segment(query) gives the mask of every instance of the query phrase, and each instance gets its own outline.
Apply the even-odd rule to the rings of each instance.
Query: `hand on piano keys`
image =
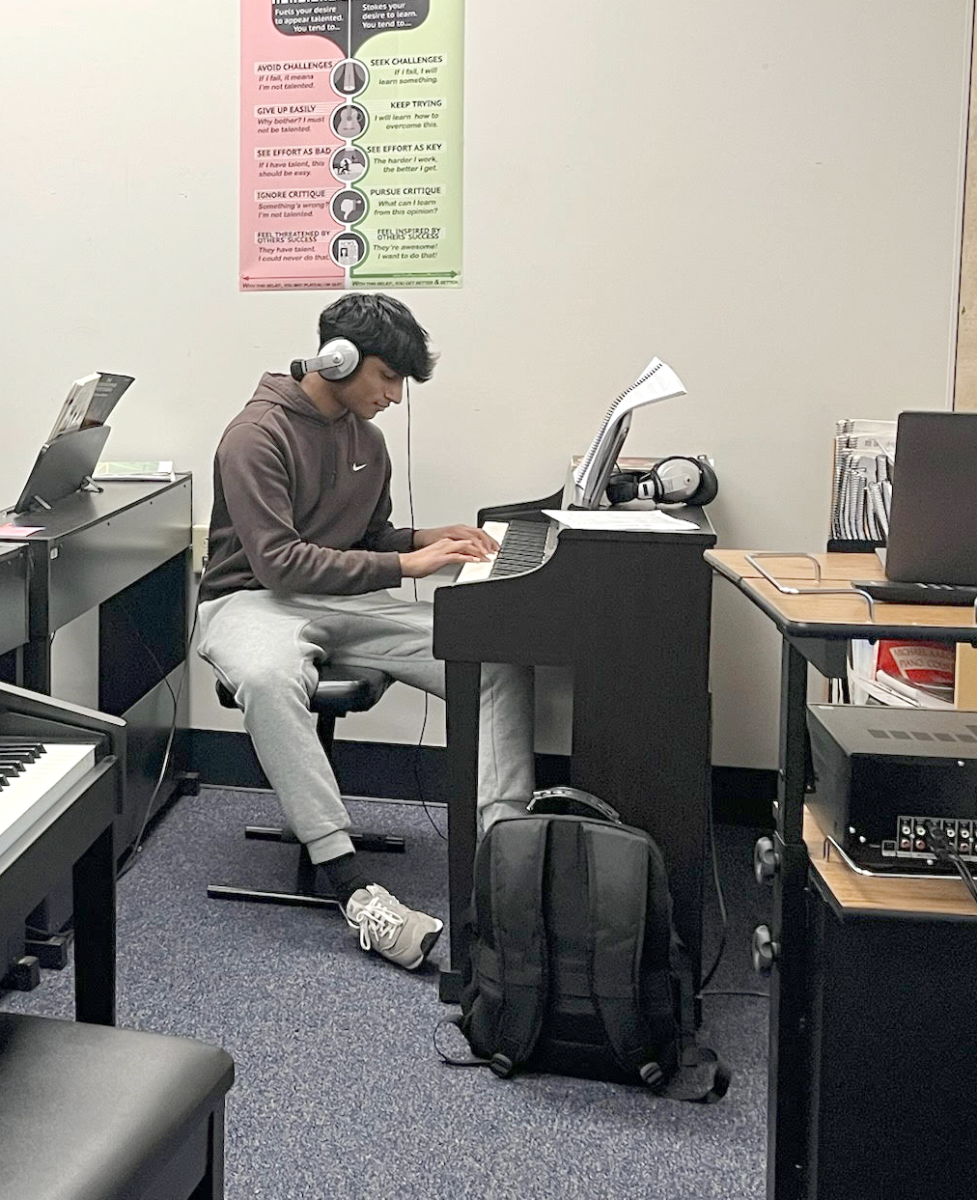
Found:
[[[415,550],[400,555],[401,571],[404,578],[424,578],[446,567],[491,561],[499,548],[498,543],[482,529],[464,525],[455,525],[432,529],[416,530],[414,534]]]

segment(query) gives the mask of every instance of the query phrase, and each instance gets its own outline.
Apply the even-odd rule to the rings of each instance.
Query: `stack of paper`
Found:
[[[563,527],[590,530],[649,532],[683,532],[698,531],[698,526],[693,522],[673,517],[659,510],[601,510],[595,511],[573,510],[543,510],[544,515],[554,520]]]
[[[888,536],[888,518],[891,504],[892,474],[895,452],[896,422],[851,419],[837,421],[834,445],[834,466],[831,511],[831,536],[836,539],[869,541],[884,544]]]

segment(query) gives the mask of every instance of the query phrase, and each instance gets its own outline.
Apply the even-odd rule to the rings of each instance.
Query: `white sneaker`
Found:
[[[361,948],[366,951],[375,950],[384,957],[409,970],[419,967],[435,944],[443,928],[443,921],[420,912],[410,909],[379,884],[371,884],[354,892],[346,905],[345,916],[350,927],[358,929]]]

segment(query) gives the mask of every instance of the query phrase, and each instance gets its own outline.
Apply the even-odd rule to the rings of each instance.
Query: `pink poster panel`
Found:
[[[343,188],[343,155],[351,142],[342,126],[345,96],[334,88],[347,56],[340,47],[347,39],[345,4],[327,1],[314,7],[322,14],[314,34],[299,32],[302,26],[288,25],[289,10],[271,0],[242,0],[241,73],[241,110],[240,289],[261,290],[342,288],[348,285],[349,266],[343,263],[345,226],[333,215],[331,201]]]

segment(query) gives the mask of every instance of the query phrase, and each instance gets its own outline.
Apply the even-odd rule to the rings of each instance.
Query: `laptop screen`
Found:
[[[977,586],[977,413],[927,412],[905,412],[899,415],[885,570],[889,580]]]

